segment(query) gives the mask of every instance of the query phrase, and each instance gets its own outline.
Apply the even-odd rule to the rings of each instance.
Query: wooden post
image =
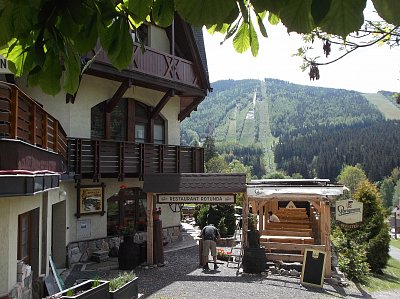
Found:
[[[18,110],[19,92],[17,88],[15,87],[13,87],[11,93],[11,123],[10,136],[12,139],[16,139],[18,134]]]
[[[325,223],[326,237],[325,235],[326,241],[325,245],[326,251],[326,258],[325,273],[325,277],[331,277],[331,240],[330,236],[331,232],[331,221],[330,208],[330,204],[327,200],[327,202],[324,202],[325,210]]]
[[[255,217],[256,217],[257,221],[256,225],[256,229],[260,229],[259,228],[258,224],[259,226],[258,213],[258,201],[257,203],[254,199],[254,202],[253,200],[251,204],[252,208],[252,212]]]
[[[48,128],[48,115],[45,113],[43,113],[43,118],[44,116],[42,127],[43,125],[42,136],[43,139],[42,144],[43,148],[48,149],[49,147],[48,141],[49,137]]]
[[[263,230],[264,228],[264,202],[262,202],[264,201],[260,202],[258,206],[259,216],[259,230]]]
[[[242,218],[243,216],[242,223],[242,230],[243,242],[242,246],[243,248],[247,248],[248,246],[248,238],[247,234],[248,228],[249,207],[249,203],[247,195],[247,193],[244,194],[243,205],[243,209]]]
[[[60,153],[60,150],[58,150],[58,146],[59,132],[59,122],[56,120],[54,120],[54,124],[53,141],[53,151],[57,153]]]
[[[268,216],[270,215],[268,215],[269,207],[268,209],[269,205],[269,201],[264,201],[264,227],[265,227],[268,222],[269,218]]]
[[[31,127],[31,137],[30,135],[31,140],[31,144],[36,145],[37,141],[36,140],[36,136],[37,132],[36,127],[37,123],[37,107],[34,103],[32,109]]]
[[[147,193],[147,264],[151,265],[154,263],[153,260],[153,193]]]

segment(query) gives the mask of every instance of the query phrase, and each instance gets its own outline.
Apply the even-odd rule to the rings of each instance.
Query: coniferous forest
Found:
[[[275,79],[249,80],[230,80],[218,81],[212,84],[213,91],[186,120],[182,122],[181,137],[182,144],[201,145],[207,136],[212,136],[215,141],[216,149],[228,163],[235,159],[252,168],[253,177],[262,178],[275,171],[282,171],[288,175],[299,174],[305,178],[319,177],[335,180],[344,165],[361,165],[371,181],[378,181],[389,175],[393,168],[400,166],[400,107],[393,99],[393,93],[384,91],[370,97],[355,91],[299,85]],[[393,108],[389,117],[379,106],[383,102],[390,102]],[[379,98],[380,102],[374,103],[370,98]]]

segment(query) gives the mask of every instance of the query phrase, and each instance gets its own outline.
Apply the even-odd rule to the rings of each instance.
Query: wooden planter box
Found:
[[[74,299],[72,298],[81,299],[96,299],[100,298],[109,299],[109,282],[101,280],[99,286],[93,287],[94,280],[88,280],[81,283],[54,295],[56,299],[57,298],[67,298]],[[66,296],[69,290],[73,290],[74,295],[70,296]]]
[[[138,283],[137,281],[138,277],[135,277],[133,280],[125,284],[125,285],[118,289],[114,291],[109,291],[109,298],[112,299],[134,299],[138,298]]]

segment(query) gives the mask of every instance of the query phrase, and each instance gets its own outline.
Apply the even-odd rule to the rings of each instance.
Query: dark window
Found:
[[[147,200],[146,194],[139,188],[121,188],[118,194],[111,197],[107,200],[107,234],[110,236],[121,235],[125,230],[146,231],[147,227],[147,216],[146,212]]]
[[[94,139],[104,139],[105,133],[105,111],[104,113],[105,106],[105,102],[103,102],[91,108],[91,138]]]
[[[110,114],[109,129],[110,140],[127,141],[134,141],[140,143],[152,142],[156,144],[166,144],[165,135],[165,121],[159,116],[154,119],[154,123],[151,129],[149,125],[149,112],[151,111],[151,107],[132,99],[121,99],[119,102]],[[91,139],[105,139],[105,124],[106,126],[105,101],[93,107],[91,111]],[[153,130],[153,140],[149,140],[151,135],[149,129]]]
[[[124,141],[127,139],[126,136],[127,128],[126,123],[127,125],[127,100],[120,100],[116,106],[110,114],[111,139],[113,140],[117,140]]]
[[[31,243],[30,238],[31,216],[30,213],[25,213],[18,216],[18,252],[17,256],[18,260],[22,260],[26,263],[30,263],[30,255],[29,257]]]

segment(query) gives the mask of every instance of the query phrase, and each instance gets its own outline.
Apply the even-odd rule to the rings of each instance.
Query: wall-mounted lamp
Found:
[[[60,200],[66,200],[67,196],[67,194],[65,190],[61,189],[60,188],[59,195]]]

